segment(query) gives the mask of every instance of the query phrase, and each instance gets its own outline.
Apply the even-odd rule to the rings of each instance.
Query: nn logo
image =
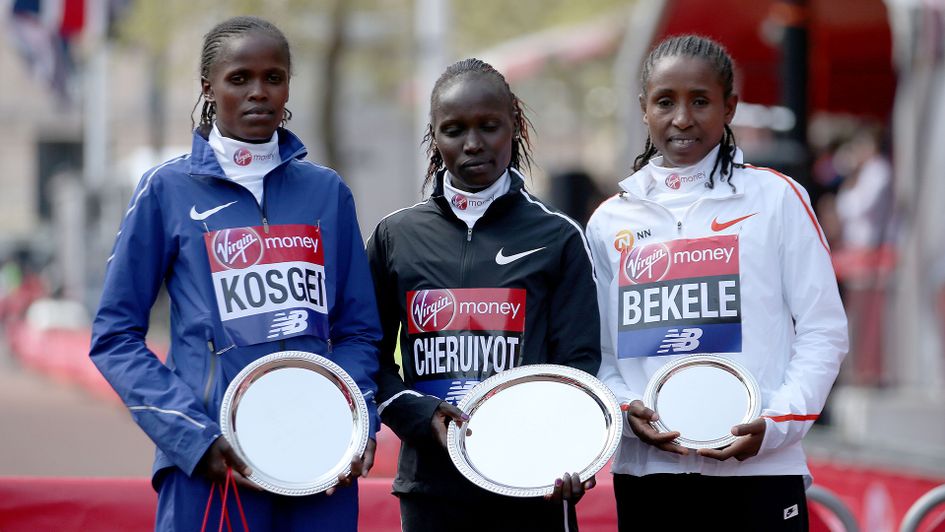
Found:
[[[638,240],[646,238],[651,236],[651,232],[650,228],[645,230],[636,232],[636,239]]]

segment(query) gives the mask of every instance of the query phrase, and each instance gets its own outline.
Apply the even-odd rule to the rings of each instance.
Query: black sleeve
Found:
[[[394,355],[399,336],[401,322],[399,298],[405,295],[400,294],[395,272],[388,260],[389,243],[387,225],[382,220],[367,243],[367,253],[373,280],[383,335],[379,347],[379,358],[380,366],[376,376],[378,388],[377,397],[378,409],[382,422],[390,427],[402,440],[412,442],[432,439],[434,435],[432,430],[431,421],[434,411],[441,400],[436,397],[421,394],[407,387],[402,377]]]
[[[588,247],[582,233],[577,227],[567,224],[562,233],[563,249],[561,256],[560,275],[551,295],[551,308],[559,310],[550,314],[549,334],[550,358],[553,363],[565,365],[596,375],[601,362],[600,339],[600,321],[596,286]]]

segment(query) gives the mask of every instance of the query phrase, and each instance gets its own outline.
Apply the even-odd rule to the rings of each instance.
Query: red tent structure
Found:
[[[892,62],[892,39],[886,7],[882,0],[808,0],[803,2],[740,0],[667,0],[654,42],[672,34],[697,33],[717,39],[728,48],[740,69],[739,90],[743,101],[766,105],[782,104],[781,59],[778,37],[785,27],[804,25],[808,31],[808,92],[809,112],[844,113],[889,120],[892,110],[896,80]]]

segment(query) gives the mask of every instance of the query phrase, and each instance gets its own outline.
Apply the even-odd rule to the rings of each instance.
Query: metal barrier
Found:
[[[900,532],[915,532],[922,521],[937,506],[945,502],[945,483],[932,489],[917,500],[909,509],[903,519],[900,526]]]
[[[832,492],[826,489],[816,485],[812,485],[806,492],[808,500],[815,502],[824,507],[833,513],[844,527],[847,532],[859,532],[859,526],[853,514],[845,504]]]

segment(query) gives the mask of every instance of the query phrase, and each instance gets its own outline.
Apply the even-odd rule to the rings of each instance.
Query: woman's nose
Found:
[[[469,152],[476,152],[481,150],[483,145],[482,139],[478,132],[471,130],[467,135],[464,144],[464,151]]]
[[[685,105],[678,105],[673,116],[673,125],[680,129],[684,129],[692,125],[692,116],[689,107]]]

